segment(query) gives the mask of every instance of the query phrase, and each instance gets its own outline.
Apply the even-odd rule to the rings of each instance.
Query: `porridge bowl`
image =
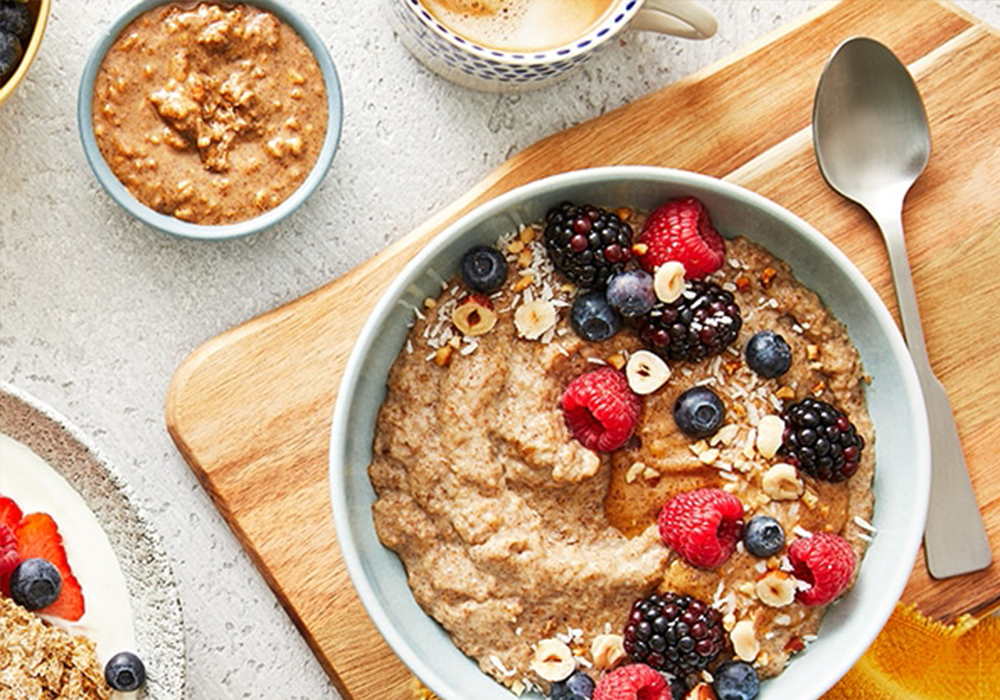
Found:
[[[387,484],[386,445],[380,412],[386,411],[402,381],[393,366],[412,355],[419,369],[405,380],[410,388],[439,369],[424,347],[410,353],[420,334],[408,339],[411,329],[431,328],[425,317],[437,306],[426,299],[443,299],[465,253],[474,246],[510,241],[516,246],[524,227],[543,220],[548,212],[564,202],[649,213],[667,201],[691,196],[703,203],[732,255],[743,255],[746,240],[778,259],[779,276],[789,267],[796,280],[814,293],[846,331],[845,342],[857,350],[868,417],[857,429],[869,436],[864,446],[875,465],[868,505],[875,497],[870,519],[856,518],[867,546],[852,587],[815,619],[816,627],[795,641],[807,643],[778,674],[761,680],[759,698],[818,698],[850,669],[882,628],[904,588],[921,541],[929,486],[929,451],[926,420],[915,372],[893,319],[865,278],[835,246],[801,219],[759,195],[723,181],[690,172],[659,168],[624,166],[572,172],[533,182],[485,203],[455,222],[424,247],[388,286],[358,338],[343,375],[333,417],[330,453],[330,486],[334,520],[346,567],[365,607],[388,644],[417,677],[444,700],[474,697],[500,700],[511,697],[511,690],[499,681],[505,662],[489,666],[490,654],[475,650],[480,663],[463,653],[454,615],[435,606],[466,584],[453,581],[429,592],[426,579],[412,589],[397,536],[384,528],[387,509],[379,504]],[[608,558],[605,569],[627,569],[650,554],[639,543],[657,529],[651,525],[642,534],[617,532],[615,543]],[[557,360],[538,372],[543,381],[523,380],[514,393],[551,395],[531,385],[568,381]],[[491,635],[491,628],[504,626],[490,610],[488,595],[485,607],[468,609],[468,621],[480,617],[487,623],[476,635]],[[524,632],[523,647],[537,647],[542,638],[529,616],[519,617],[514,635]],[[577,579],[601,574],[604,553],[574,565]],[[643,420],[671,420],[652,394],[644,397]],[[447,475],[411,488],[443,492],[457,500],[467,496],[451,491]],[[415,545],[435,557],[453,547],[431,534]],[[566,618],[549,635],[573,644],[574,619]],[[555,589],[563,584],[560,570],[550,569],[533,576]],[[520,566],[523,544],[502,552],[503,565]],[[424,438],[407,442],[414,454],[427,451],[436,439],[431,431]],[[554,466],[551,478],[582,490],[588,479],[558,474]],[[722,580],[713,600],[711,588],[697,597],[725,609]],[[632,440],[610,455],[630,452],[636,442],[646,444],[641,422]],[[477,376],[459,373],[450,386],[476,382]],[[616,549],[636,553],[632,560],[612,560]],[[529,499],[548,488],[547,483],[519,493]],[[788,541],[812,535],[786,526]],[[583,343],[570,332],[551,343]],[[487,334],[469,356],[475,358],[488,347]],[[457,414],[449,403],[450,416],[474,416],[484,405]],[[680,559],[663,555],[663,568],[673,570]],[[670,383],[685,375],[684,363],[677,362]],[[504,479],[511,479],[512,463],[505,452]],[[549,420],[564,432],[556,405]],[[496,311],[502,320],[507,300],[498,296]],[[408,407],[405,401],[395,416],[405,423]],[[695,581],[704,572],[686,568],[688,580]],[[448,451],[438,460],[459,469]],[[416,424],[426,417],[411,400]],[[514,410],[505,420],[525,427]],[[605,632],[620,634],[622,630],[602,621]],[[547,533],[540,536],[554,552],[557,546]],[[749,556],[740,544],[731,560]],[[466,338],[455,352],[465,362]],[[635,590],[632,600],[648,596],[650,590]],[[526,602],[512,616],[535,609]],[[479,537],[480,555],[490,547]],[[730,258],[722,264],[736,267],[737,259]],[[624,620],[629,612],[625,606],[617,619]],[[564,382],[551,400],[557,404]],[[541,682],[528,695],[547,687]],[[466,527],[455,519],[456,532]],[[393,539],[392,550],[382,543]],[[564,318],[570,309],[559,307]]]
[[[77,102],[77,119],[84,151],[95,176],[110,196],[132,216],[160,231],[192,239],[228,239],[259,232],[287,218],[318,188],[331,165],[339,143],[342,120],[342,98],[337,72],[324,42],[314,29],[284,3],[273,0],[250,0],[238,3],[140,1],[117,19],[98,41],[83,71]]]

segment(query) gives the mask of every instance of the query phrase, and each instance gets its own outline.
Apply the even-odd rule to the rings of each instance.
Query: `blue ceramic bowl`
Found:
[[[878,532],[864,559],[855,588],[827,612],[819,638],[778,677],[763,683],[759,700],[815,700],[841,678],[865,651],[889,617],[909,577],[922,536],[930,481],[930,462],[924,406],[915,370],[893,319],[870,284],[841,251],[807,223],[767,199],[730,183],[694,173],[649,167],[615,167],[572,172],[531,183],[478,207],[432,240],[389,285],[363,329],[344,372],[333,417],[330,456],[330,487],[335,525],[346,566],[361,599],[381,633],[407,666],[444,700],[510,700],[510,692],[481,672],[476,664],[455,647],[444,630],[419,607],[412,596],[401,560],[377,540],[370,511],[375,495],[367,475],[377,412],[383,399],[388,370],[403,345],[414,308],[441,291],[439,280],[456,274],[461,255],[474,244],[491,243],[520,224],[541,220],[550,207],[566,200],[613,206],[628,205],[649,210],[670,198],[688,194],[703,200],[720,232],[739,232],[789,262],[797,278],[820,295],[826,305],[846,326],[872,381],[867,393],[869,410],[876,429],[875,526]]]
[[[214,240],[240,237],[261,231],[282,221],[300,206],[320,184],[330,167],[339,144],[343,115],[341,90],[337,72],[326,45],[313,28],[284,4],[275,0],[245,0],[250,4],[273,14],[295,31],[313,53],[324,77],[328,106],[328,121],[325,139],[315,165],[300,186],[278,206],[256,217],[230,224],[204,225],[187,222],[158,212],[138,201],[114,175],[98,148],[92,125],[92,111],[94,87],[98,71],[106,53],[124,28],[141,14],[162,5],[170,4],[170,0],[142,0],[122,15],[103,35],[92,52],[84,69],[79,89],[77,111],[78,127],[86,157],[99,182],[113,199],[132,215],[155,229],[186,238]]]

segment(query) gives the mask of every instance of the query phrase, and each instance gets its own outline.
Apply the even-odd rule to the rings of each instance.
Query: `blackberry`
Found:
[[[673,592],[637,600],[633,604],[623,633],[625,650],[635,662],[645,663],[656,669],[682,677],[705,669],[723,650],[726,638],[721,612],[700,600]]]
[[[714,283],[700,280],[688,280],[683,294],[676,300],[670,303],[658,302],[649,313],[641,319],[639,332],[642,339],[655,352],[670,361],[697,361],[723,352],[727,346],[736,340],[742,325],[740,310],[732,294]]]
[[[603,289],[612,275],[622,271],[632,256],[633,229],[615,214],[591,205],[578,206],[571,203],[565,203],[550,210],[547,214],[544,233],[545,246],[555,267],[568,279],[581,287],[593,289]]]
[[[828,403],[812,398],[807,398],[784,409],[785,429],[780,453],[784,455],[789,463],[813,477],[830,482],[841,482],[853,475],[857,470],[864,444],[864,440],[844,413]]]

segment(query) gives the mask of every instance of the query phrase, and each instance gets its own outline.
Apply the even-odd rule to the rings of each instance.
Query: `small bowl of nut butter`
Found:
[[[84,69],[78,97],[78,122],[86,157],[102,186],[126,211],[153,228],[185,238],[224,239],[248,235],[273,226],[297,209],[322,181],[331,164],[339,142],[342,118],[342,99],[337,71],[322,39],[304,20],[276,0],[250,0],[241,4],[187,3],[142,0],[118,19],[96,45]]]

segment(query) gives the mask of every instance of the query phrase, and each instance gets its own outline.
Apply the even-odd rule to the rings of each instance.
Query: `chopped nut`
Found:
[[[432,297],[426,297],[423,302],[423,306],[428,309],[434,309],[437,305],[437,300]]]
[[[698,454],[699,461],[706,465],[713,465],[718,458],[721,452],[716,448],[710,448]]]
[[[644,243],[637,243],[632,246],[632,253],[636,256],[640,256],[645,255],[648,251],[648,245]]]
[[[795,394],[794,390],[790,387],[786,386],[781,386],[775,393],[775,397],[785,400],[795,399]]]
[[[803,501],[809,509],[813,509],[819,501],[817,494],[810,489],[805,489],[802,498]]]
[[[646,466],[642,473],[643,478],[648,482],[653,482],[657,480],[661,477],[661,473],[657,470],[651,467]]]
[[[717,697],[711,685],[705,682],[701,682],[692,688],[682,700],[717,700]]]
[[[799,479],[795,467],[786,463],[777,463],[767,470],[762,477],[762,489],[772,500],[793,500],[798,498],[803,494],[804,485]]]
[[[711,439],[710,442],[712,445],[721,444],[724,446],[731,444],[738,434],[739,428],[738,424],[727,424],[721,428]]]
[[[521,241],[526,244],[531,242],[535,236],[535,232],[533,228],[529,226],[526,226],[520,230],[518,236]]]
[[[624,354],[620,352],[618,352],[606,358],[607,364],[618,370],[622,370],[627,364],[627,360]]]
[[[741,275],[736,278],[735,282],[736,286],[739,291],[744,291],[750,287],[750,279],[745,275]]]
[[[744,444],[742,452],[743,456],[747,459],[752,459],[755,455],[755,447],[757,430],[753,428],[751,428]]]
[[[755,590],[757,598],[766,605],[776,608],[783,607],[790,604],[794,601],[796,589],[796,579],[784,571],[777,570],[769,572],[756,583]]]
[[[525,243],[518,238],[510,243],[507,247],[507,252],[514,254],[518,254],[525,250]]]
[[[570,647],[564,642],[557,639],[547,639],[539,641],[530,667],[542,678],[551,682],[556,682],[566,679],[575,669],[575,662]]]
[[[756,637],[754,630],[754,623],[750,620],[739,620],[730,633],[730,639],[732,643],[735,654],[742,660],[746,662],[752,662],[757,656],[760,650],[760,644]]]
[[[806,346],[806,351],[807,359],[811,361],[818,359],[820,352],[819,346],[812,344]]]
[[[781,445],[784,432],[785,424],[782,418],[776,415],[767,415],[762,418],[758,425],[758,431],[756,441],[756,448],[761,455],[769,459],[776,454]]]
[[[815,396],[819,396],[824,392],[826,388],[826,384],[821,380],[815,383],[810,389],[811,393]]]
[[[732,374],[739,370],[743,364],[741,360],[737,358],[728,361],[723,364],[723,368],[727,374]]]
[[[530,266],[532,259],[532,252],[529,247],[521,252],[518,256],[517,261],[518,266],[522,268],[526,268]]]
[[[627,471],[625,477],[626,483],[634,483],[639,476],[642,475],[646,468],[646,465],[642,462],[637,461],[632,464]]]
[[[595,637],[591,645],[590,651],[594,666],[598,670],[608,670],[613,668],[627,657],[623,645],[623,636],[616,634],[602,634]]]
[[[528,287],[533,283],[534,279],[533,274],[522,274],[514,284],[512,288],[513,292],[517,293],[522,291]]]
[[[438,366],[443,367],[449,363],[453,351],[452,347],[447,345],[438,349],[435,353],[433,362]]]
[[[615,210],[615,214],[624,222],[626,222],[631,218],[633,211],[629,208],[622,207]]]
[[[761,272],[759,278],[761,284],[765,289],[769,288],[774,278],[777,274],[777,271],[773,268],[768,267]]]

